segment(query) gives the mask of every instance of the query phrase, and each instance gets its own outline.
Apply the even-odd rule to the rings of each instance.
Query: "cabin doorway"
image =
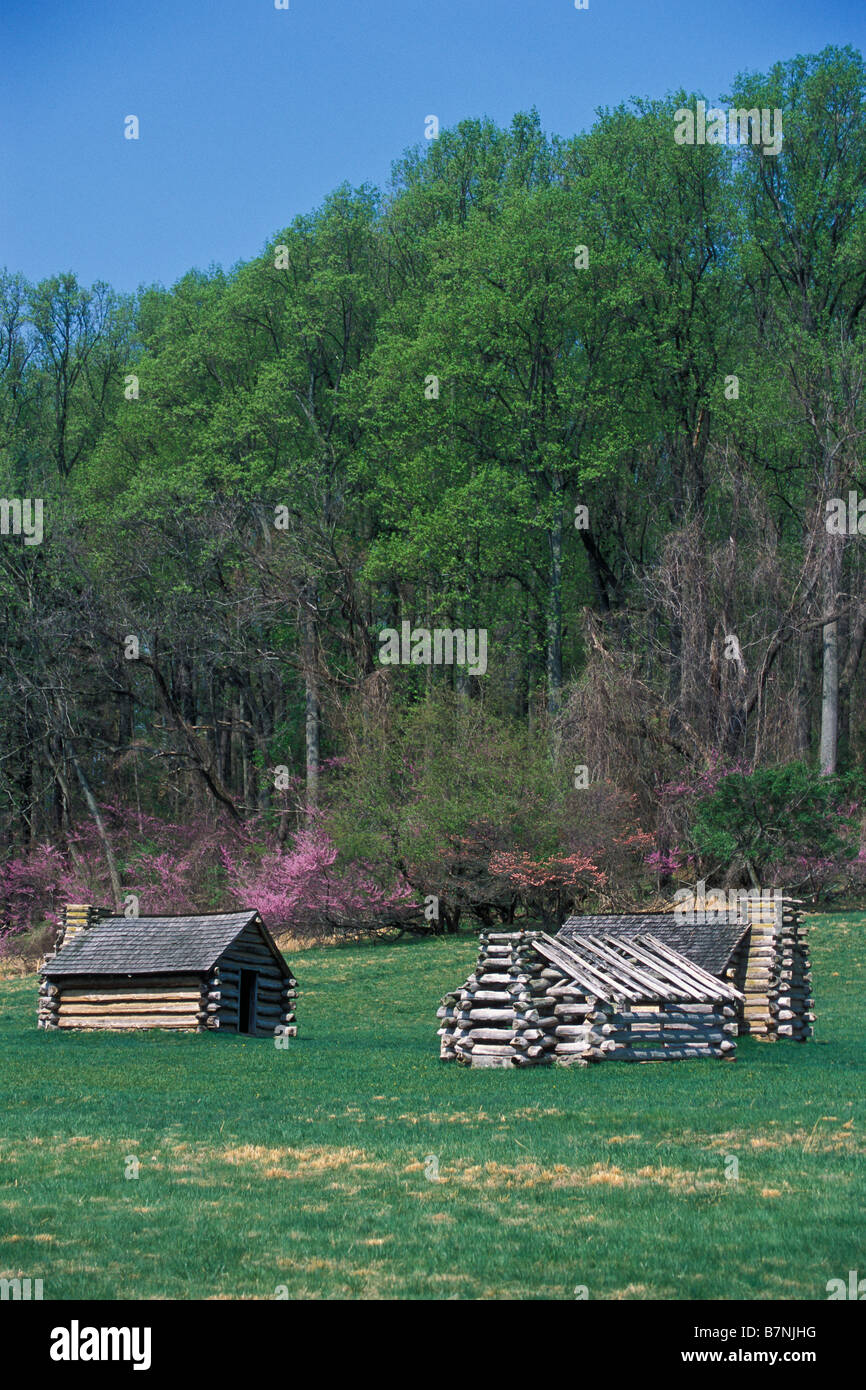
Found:
[[[242,969],[240,973],[239,1014],[238,1032],[248,1034],[254,1034],[256,1030],[257,971]]]

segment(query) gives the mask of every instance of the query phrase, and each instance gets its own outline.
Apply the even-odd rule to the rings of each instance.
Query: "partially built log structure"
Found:
[[[571,944],[536,930],[514,932],[482,932],[477,967],[461,989],[444,996],[439,1012],[440,1057],[474,1066],[509,1068],[543,1064],[586,1065],[609,1058],[637,1062],[663,1061],[700,1057],[734,1058],[736,1054],[737,1014],[743,996],[731,985],[702,969],[646,933],[624,941],[603,933]]]
[[[46,958],[42,966],[37,1024],[42,1028],[127,1030],[152,1028],[239,1032],[255,1035],[296,1035],[296,980],[256,911],[198,916],[124,918],[87,905],[70,905],[65,909],[63,931],[55,952]]]

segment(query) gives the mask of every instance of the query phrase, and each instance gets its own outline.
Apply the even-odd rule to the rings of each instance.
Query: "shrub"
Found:
[[[777,883],[810,884],[817,892],[843,865],[856,860],[860,851],[860,821],[866,781],[859,771],[830,777],[820,776],[801,761],[747,773],[734,772],[722,778],[713,792],[696,800],[689,837],[704,876],[708,878],[724,867],[753,873],[758,882],[771,873]]]

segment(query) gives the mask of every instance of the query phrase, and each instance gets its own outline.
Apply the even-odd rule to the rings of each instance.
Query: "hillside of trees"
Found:
[[[387,189],[339,187],[314,214],[297,218],[251,260],[127,296],[64,272],[33,285],[9,268],[0,279],[0,933],[9,941],[53,921],[65,897],[148,912],[258,905],[276,929],[357,931],[393,926],[442,931],[529,915],[551,922],[573,906],[648,904],[680,881],[792,887],[804,896],[859,893],[866,780],[866,597],[864,587],[866,376],[866,67],[858,51],[835,48],[736,79],[726,104],[783,111],[783,148],[674,141],[675,112],[700,100],[686,91],[601,112],[587,133],[550,139],[533,110],[507,127],[469,119],[397,161]],[[486,632],[487,666],[382,663],[383,632],[410,627]],[[15,524],[14,500],[42,499],[42,535]]]

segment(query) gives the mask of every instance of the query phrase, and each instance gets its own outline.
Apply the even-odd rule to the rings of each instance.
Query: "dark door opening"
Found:
[[[239,1012],[238,1032],[242,1033],[251,1034],[256,1032],[257,971],[241,969],[240,976]]]

